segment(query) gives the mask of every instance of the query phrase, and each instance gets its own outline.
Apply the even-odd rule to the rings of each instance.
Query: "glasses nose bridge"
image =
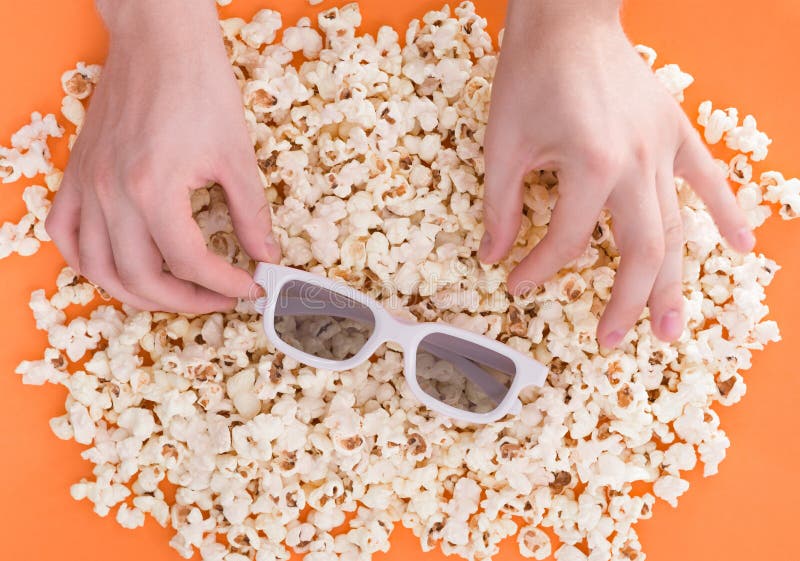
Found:
[[[385,321],[381,327],[382,333],[382,339],[386,342],[392,342],[397,344],[406,352],[410,349],[417,332],[421,326],[419,322],[394,315],[394,314],[388,311],[385,316]]]

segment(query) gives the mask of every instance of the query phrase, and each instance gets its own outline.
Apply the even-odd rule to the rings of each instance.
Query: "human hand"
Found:
[[[511,0],[502,50],[495,78],[485,144],[486,169],[484,207],[485,234],[478,255],[483,262],[496,263],[509,252],[519,232],[523,200],[523,176],[531,169],[555,169],[559,175],[559,195],[546,235],[509,275],[509,290],[519,294],[545,281],[585,251],[601,210],[606,206],[612,214],[614,238],[622,256],[610,299],[596,331],[600,344],[614,348],[638,319],[645,305],[649,306],[654,334],[664,340],[677,340],[684,327],[681,286],[683,246],[682,225],[673,177],[684,177],[704,201],[726,240],[736,251],[749,252],[756,242],[744,214],[737,206],[723,171],[719,168],[676,101],[668,93],[628,41],[619,23],[619,0]]]
[[[225,52],[213,1],[192,2],[191,10],[180,0],[100,1],[97,5],[110,31],[110,49],[104,69],[45,226],[69,265],[116,298],[141,309],[201,313],[232,308],[236,297],[247,297],[253,282],[250,275],[207,249],[203,235],[191,214],[190,191],[214,181],[223,186],[236,234],[245,251],[255,260],[276,262],[281,252],[271,236],[270,213],[243,113],[240,91]]]

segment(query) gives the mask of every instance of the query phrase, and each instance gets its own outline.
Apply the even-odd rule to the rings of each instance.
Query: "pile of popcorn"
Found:
[[[544,236],[557,191],[557,176],[548,171],[528,175],[522,233],[509,258],[497,266],[480,265],[475,256],[482,233],[482,147],[497,52],[471,2],[446,8],[409,23],[403,47],[395,29],[382,27],[375,36],[356,34],[361,18],[355,3],[321,12],[317,31],[307,17],[283,29],[280,13],[262,9],[250,22],[232,18],[221,22],[228,54],[242,89],[247,118],[286,265],[325,275],[372,294],[396,313],[421,320],[444,321],[502,341],[551,367],[547,385],[524,391],[522,413],[485,426],[455,422],[421,407],[403,380],[402,354],[389,343],[357,369],[335,372],[307,367],[273,349],[250,302],[242,302],[235,312],[199,316],[145,312],[95,301],[99,291],[67,267],[58,275],[56,292],[35,291],[29,302],[38,326],[50,335],[43,359],[22,362],[17,370],[25,384],[61,383],[68,391],[64,414],[49,421],[56,436],[89,446],[81,455],[95,466],[90,476],[71,487],[74,498],[90,500],[100,517],[112,513],[124,528],[141,527],[147,514],[176,530],[170,544],[187,559],[198,550],[205,561],[287,560],[293,551],[309,561],[360,561],[388,548],[395,523],[411,528],[425,552],[434,548],[472,560],[492,558],[504,538],[515,535],[522,556],[542,560],[553,553],[559,561],[644,560],[634,523],[651,515],[657,496],[674,506],[689,484],[681,475],[702,462],[705,476],[716,473],[730,443],[712,406],[736,404],[746,391],[741,371],[751,368],[751,352],[779,339],[777,325],[765,319],[764,290],[779,267],[761,254],[737,255],[723,243],[708,212],[686,184],[677,183],[685,232],[684,291],[688,325],[679,341],[670,345],[653,338],[646,311],[617,351],[600,350],[593,336],[619,261],[607,215],[600,218],[587,252],[533,294],[511,298],[503,288],[508,271]],[[755,226],[764,222],[776,202],[784,219],[800,214],[800,181],[771,171],[754,179],[751,162],[764,159],[770,141],[753,119],[703,103],[699,119],[709,144],[723,141],[738,154],[727,164],[739,201]],[[0,255],[33,253],[48,236],[41,227],[62,174],[51,165],[46,141],[63,133],[52,115],[36,115],[12,140],[11,148],[0,148],[0,177],[5,182],[44,173],[44,185],[25,189],[28,212],[18,224],[5,223],[0,230]],[[254,266],[236,241],[220,188],[212,187],[195,192],[192,210],[211,247],[237,265]],[[79,130],[99,67],[82,65],[64,75],[63,115]],[[655,71],[678,99],[692,79],[673,64]],[[639,51],[652,64],[656,54],[643,46]]]

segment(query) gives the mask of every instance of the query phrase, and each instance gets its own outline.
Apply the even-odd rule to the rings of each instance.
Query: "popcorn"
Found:
[[[737,127],[739,121],[738,112],[735,108],[729,108],[725,111],[718,109],[713,109],[711,101],[705,101],[700,104],[697,123],[704,127],[704,137],[707,143],[712,145],[717,143],[730,131]]]
[[[67,96],[77,101],[87,98],[92,92],[93,86],[98,81],[101,69],[100,65],[87,65],[83,62],[79,62],[74,69],[69,70],[63,73],[61,77],[62,87]]]
[[[282,21],[280,13],[274,10],[262,9],[255,14],[251,22],[244,25],[239,31],[242,40],[251,48],[257,49],[266,44],[270,44],[275,40],[277,31],[282,27]]]
[[[521,413],[485,426],[455,422],[421,407],[402,377],[404,356],[388,343],[367,362],[343,373],[310,368],[276,351],[264,335],[258,314],[244,301],[235,312],[192,316],[99,305],[89,313],[66,308],[96,303],[99,290],[67,267],[57,277],[55,294],[35,290],[29,302],[38,328],[47,331],[50,344],[40,360],[23,361],[16,370],[26,384],[58,383],[68,390],[64,414],[49,420],[55,436],[88,445],[82,456],[95,466],[90,476],[70,488],[76,500],[89,499],[101,517],[113,513],[123,527],[140,527],[146,514],[176,532],[170,543],[180,555],[218,561],[288,561],[290,548],[312,560],[363,560],[389,548],[389,534],[397,521],[411,528],[426,551],[436,547],[472,560],[492,558],[503,539],[516,533],[520,553],[527,557],[599,561],[643,558],[634,524],[651,516],[656,496],[674,504],[689,486],[682,474],[702,463],[705,476],[715,474],[730,443],[712,406],[733,404],[744,396],[752,351],[780,338],[776,323],[765,319],[764,290],[779,267],[763,255],[738,255],[726,247],[705,207],[682,180],[676,181],[686,242],[683,279],[688,325],[682,338],[671,346],[654,339],[646,313],[627,337],[624,349],[602,354],[594,338],[599,312],[608,301],[618,263],[608,212],[600,217],[586,252],[532,295],[510,298],[503,285],[509,271],[545,233],[557,195],[558,176],[538,170],[527,175],[522,234],[506,261],[490,267],[474,258],[482,234],[483,142],[497,53],[472,3],[430,12],[409,25],[401,48],[397,31],[385,26],[374,36],[356,34],[362,19],[356,3],[321,11],[318,32],[305,17],[283,31],[280,13],[263,9],[249,22],[236,18],[220,21],[226,51],[242,91],[245,115],[267,195],[275,209],[273,227],[286,265],[298,266],[368,292],[401,318],[446,322],[502,341],[551,366],[547,385],[521,393]],[[753,162],[765,156],[769,140],[748,116],[740,126],[736,109],[721,110],[704,101],[698,119],[710,144],[722,140],[737,151],[725,168],[738,187],[737,200],[754,226],[769,218],[771,202],[785,219],[800,212],[800,182],[769,171],[754,179]],[[63,174],[49,163],[48,139],[63,134],[54,117],[35,115],[0,153],[0,177],[11,181],[26,174],[46,173],[44,185],[25,188],[26,215],[0,227],[0,256],[32,253],[48,238],[43,225]],[[247,270],[253,264],[237,243],[221,187],[212,185],[192,192],[191,209],[211,249],[228,261]],[[62,115],[79,130],[100,67],[81,64],[63,75]],[[346,343],[322,317],[307,330],[281,319],[319,353],[337,357],[364,343],[352,325]],[[672,95],[680,98],[692,79],[673,64],[655,71]],[[640,46],[638,50],[652,67],[656,51]],[[160,487],[166,480],[176,489],[168,501]],[[452,399],[477,399],[457,386]],[[553,546],[543,528],[550,527],[561,544]],[[423,389],[440,382],[422,377]]]
[[[39,174],[45,174],[51,172],[50,152],[46,142],[50,138],[60,138],[64,131],[57,123],[53,114],[49,114],[43,117],[40,113],[34,111],[31,115],[31,122],[12,135],[10,148],[0,146],[0,178],[5,183],[15,182],[22,177],[31,178]]]
[[[733,150],[737,150],[743,153],[751,153],[750,158],[754,161],[760,161],[766,158],[768,150],[768,146],[773,142],[764,132],[758,131],[756,119],[751,115],[747,115],[743,120],[741,126],[737,126],[726,132],[725,137],[726,146]]]
[[[694,78],[690,75],[682,71],[678,65],[674,64],[668,64],[655,70],[655,75],[667,89],[670,94],[681,103],[684,99],[684,90],[690,86],[694,82]]]
[[[284,30],[282,38],[282,43],[289,51],[294,52],[301,51],[306,58],[313,58],[317,56],[322,48],[322,39],[317,31],[307,26],[303,27],[290,27]]]
[[[656,52],[653,48],[645,45],[638,44],[634,46],[637,51],[647,63],[651,67],[653,67],[658,54]]]
[[[675,476],[665,475],[656,480],[653,486],[653,491],[656,496],[665,500],[673,507],[677,507],[677,498],[687,491],[689,486],[688,482]]]
[[[766,172],[761,175],[760,186],[765,187],[767,191],[763,198],[768,201],[781,204],[780,215],[785,219],[793,219],[800,216],[800,179],[796,178],[792,178],[788,180],[784,179],[783,175],[777,172]]]
[[[144,525],[144,512],[134,507],[132,508],[125,504],[122,504],[117,512],[116,519],[122,528],[133,529]]]
[[[549,538],[545,532],[536,526],[521,528],[517,536],[521,555],[528,558],[532,558],[541,561],[551,556],[551,543]]]

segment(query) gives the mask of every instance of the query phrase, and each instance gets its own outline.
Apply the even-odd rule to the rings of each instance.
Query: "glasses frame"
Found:
[[[500,419],[507,414],[520,414],[521,408],[519,393],[525,388],[531,386],[541,387],[547,378],[548,368],[534,359],[494,339],[444,323],[434,322],[416,322],[394,316],[370,296],[345,284],[312,273],[289,267],[259,262],[253,280],[264,289],[266,295],[256,300],[256,309],[263,315],[262,322],[267,337],[278,350],[300,362],[313,367],[335,371],[347,370],[355,367],[367,360],[383,344],[390,341],[399,344],[404,354],[404,376],[413,394],[428,408],[457,420],[473,423],[489,423]],[[335,360],[314,356],[292,346],[279,337],[275,329],[275,310],[281,290],[289,281],[301,281],[327,290],[350,299],[369,308],[374,318],[374,330],[362,348],[350,358],[343,360]],[[511,360],[515,368],[514,378],[505,396],[493,410],[482,413],[470,412],[454,407],[436,399],[421,389],[416,374],[416,359],[418,346],[423,339],[432,334],[443,334],[458,338],[497,353]]]

